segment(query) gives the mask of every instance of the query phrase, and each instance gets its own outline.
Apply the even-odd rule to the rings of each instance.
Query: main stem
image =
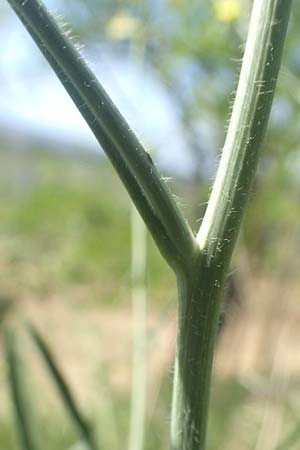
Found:
[[[207,424],[209,396],[213,355],[220,305],[220,295],[227,269],[240,227],[243,214],[258,160],[259,151],[268,120],[281,61],[282,50],[290,12],[291,0],[254,0],[251,19],[238,88],[228,132],[220,164],[206,212],[197,237],[199,246],[191,260],[189,267],[177,274],[179,297],[178,330],[172,412],[171,439],[171,450],[204,450]]]
[[[184,273],[177,277],[179,300],[177,348],[176,352],[172,412],[171,439],[171,450],[203,450],[206,432],[211,373],[215,339],[219,315],[220,297],[221,287],[223,283],[224,271],[222,266],[208,267],[206,263],[206,257],[199,252],[188,274]]]

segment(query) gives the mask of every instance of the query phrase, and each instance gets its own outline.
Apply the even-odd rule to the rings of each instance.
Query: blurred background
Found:
[[[78,440],[39,356],[20,325],[28,319],[34,323],[48,342],[81,407],[97,426],[104,449],[119,450],[127,447],[132,374],[133,322],[130,279],[132,209],[128,196],[84,122],[26,32],[7,4],[0,4],[0,219],[0,333],[8,322],[19,328],[24,371],[44,450],[77,449]],[[293,9],[277,91],[256,177],[228,282],[217,344],[208,437],[208,450],[274,450],[299,449],[300,435],[300,237],[299,233],[300,217],[300,58],[299,47],[300,1],[294,0]],[[46,0],[46,4],[67,28],[69,22],[74,42],[85,45],[81,51],[109,93],[160,167],[195,231],[203,215],[224,140],[247,31],[252,0],[241,0]],[[174,278],[148,236],[146,269],[147,309],[145,358],[147,401],[145,435],[145,450],[168,448],[172,376],[176,325],[176,295]],[[17,446],[5,362],[0,358],[0,448],[15,450]]]

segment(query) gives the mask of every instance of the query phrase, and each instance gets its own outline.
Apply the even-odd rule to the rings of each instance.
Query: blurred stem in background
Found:
[[[131,251],[131,292],[133,327],[133,349],[132,372],[131,407],[130,419],[129,442],[129,450],[139,450],[143,449],[145,429],[146,401],[146,395],[147,379],[146,375],[147,369],[147,349],[146,322],[147,294],[145,282],[147,251],[147,235],[146,228],[134,206],[132,204],[131,217],[132,244]]]
[[[146,276],[147,252],[147,231],[146,227],[133,203],[131,205],[131,298],[133,325],[132,368],[132,378],[131,397],[130,420],[128,450],[142,450],[144,447],[147,395],[147,299]],[[141,36],[140,39],[133,35],[130,40],[130,56],[139,66],[143,66],[145,45]],[[142,1],[138,0],[138,5],[141,15],[143,12]]]

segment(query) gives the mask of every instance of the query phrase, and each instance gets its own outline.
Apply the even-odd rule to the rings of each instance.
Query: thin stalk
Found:
[[[111,158],[111,145],[107,146],[103,145],[108,142],[113,145],[119,157],[114,159],[116,164],[120,163],[127,168],[128,176],[133,182],[134,189],[138,188],[147,199],[146,206],[150,205],[152,214],[154,211],[172,244],[171,253],[164,255],[173,268],[179,265],[187,265],[190,255],[197,246],[193,234],[182,213],[150,157],[111,100],[70,40],[64,34],[42,3],[38,0],[7,0],[10,4],[31,34],[34,40],[38,40],[39,46],[43,45],[46,49],[45,56],[56,62],[52,66],[58,75],[61,70],[68,79],[80,98],[80,102],[75,102],[79,110],[87,107],[92,120],[87,124],[91,125],[95,121],[101,129],[101,136],[96,136],[106,153]],[[158,237],[156,232],[156,241],[163,242]]]
[[[131,407],[129,439],[128,450],[142,450],[144,441],[146,405],[146,391],[147,379],[146,375],[147,371],[146,326],[147,294],[145,282],[147,251],[147,236],[146,229],[135,208],[132,205],[131,224],[131,288],[133,321],[133,352],[132,375]]]
[[[27,394],[26,384],[24,380],[23,365],[19,353],[14,333],[11,330],[6,332],[4,341],[6,357],[8,368],[8,378],[15,415],[16,427],[18,434],[20,445],[23,450],[39,450],[37,435],[36,437],[37,424],[34,423],[30,406],[30,401]]]
[[[197,237],[199,245],[199,254],[192,259],[193,263],[188,274],[178,275],[179,304],[177,349],[174,382],[171,430],[171,450],[204,450],[207,424],[209,395],[214,347],[220,306],[220,294],[231,255],[241,223],[243,213],[257,162],[259,151],[269,115],[281,60],[282,49],[288,23],[291,4],[291,0],[254,0],[249,30],[235,102],[220,165],[206,212]]]
[[[58,366],[52,353],[43,339],[34,327],[31,324],[28,328],[34,342],[39,350],[50,373],[57,387],[57,389],[63,401],[65,407],[73,421],[83,441],[87,446],[89,450],[97,450],[97,446],[95,442],[94,435],[92,428],[83,416],[79,409],[67,383],[66,382]]]
[[[134,205],[132,205],[131,212],[131,295],[132,317],[133,330],[132,363],[131,402],[128,450],[143,450],[144,446],[146,414],[147,392],[147,300],[146,274],[147,254],[147,230]],[[141,35],[137,38],[132,38],[130,48],[132,62],[144,68],[145,43]],[[139,0],[137,6],[142,16],[144,5]]]
[[[121,436],[115,408],[115,401],[111,387],[107,378],[106,372],[100,365],[97,378],[97,397],[101,400],[96,402],[96,407],[94,411],[93,417],[97,417],[97,423],[102,425],[100,426],[95,426],[94,430],[95,432],[96,442],[101,442],[101,448],[109,450],[120,450],[122,446],[120,442],[121,438],[123,443],[123,436]]]

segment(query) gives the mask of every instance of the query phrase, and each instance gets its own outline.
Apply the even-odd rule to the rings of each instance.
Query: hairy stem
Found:
[[[282,50],[290,14],[291,0],[254,0],[247,42],[244,54],[241,72],[229,127],[216,178],[206,212],[197,237],[200,247],[208,256],[208,261],[216,257],[224,263],[229,260],[239,231],[243,213],[256,167],[262,140],[264,136],[269,116],[281,61]]]
[[[205,256],[200,253],[194,263],[194,270],[187,276],[179,276],[177,280],[179,296],[178,331],[173,394],[171,431],[171,450],[203,450],[206,432],[213,352],[219,314],[221,287],[223,283],[224,273],[220,268],[207,267]]]
[[[194,264],[189,273],[178,277],[179,297],[179,325],[173,397],[171,439],[171,450],[204,450],[207,421],[210,384],[215,339],[220,306],[220,293],[231,255],[240,226],[244,209],[256,166],[261,143],[268,120],[281,59],[282,50],[288,22],[291,0],[255,0],[249,30],[238,87],[231,120],[219,168],[207,209],[197,237],[199,245],[199,256],[194,259]]]
[[[213,352],[220,305],[220,292],[238,233],[258,158],[261,144],[268,120],[281,60],[281,55],[290,12],[291,0],[254,0],[252,15],[239,83],[228,132],[219,168],[205,215],[196,240],[151,159],[79,54],[39,0],[8,0],[50,63],[111,160],[144,219],[165,258],[176,272],[179,292],[178,336],[172,412],[171,443],[172,450],[204,450]]]
[[[190,254],[196,246],[194,236],[183,215],[149,155],[145,150],[127,123],[115,106],[93,73],[69,39],[58,26],[44,5],[38,0],[8,0],[38,45],[45,48],[44,54],[60,78],[62,71],[66,78],[66,82],[71,84],[76,93],[76,104],[80,112],[85,109],[89,110],[88,124],[94,132],[94,122],[102,133],[94,134],[110,158],[114,160],[114,165],[120,165],[127,170],[127,184],[132,183],[132,188],[139,191],[138,196],[143,195],[146,199],[143,209],[150,208],[149,214],[157,216],[160,226],[173,244],[166,249],[157,232],[153,235],[166,259],[173,268],[187,264]],[[111,151],[117,152],[117,158]],[[87,115],[83,113],[84,118],[87,119]],[[140,202],[136,207],[141,207]]]

